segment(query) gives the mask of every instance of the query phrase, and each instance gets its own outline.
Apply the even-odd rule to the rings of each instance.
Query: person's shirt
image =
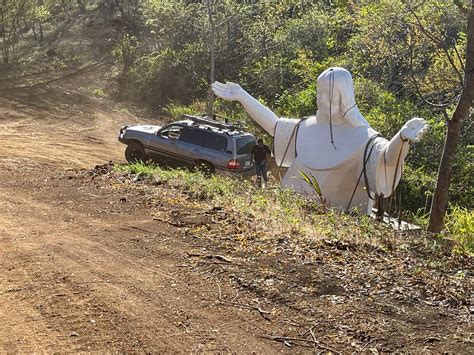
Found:
[[[257,145],[253,147],[252,152],[251,152],[254,158],[255,163],[259,164],[265,160],[266,160],[267,156],[267,154],[270,154],[271,152],[268,146],[264,145],[259,146],[258,143]]]

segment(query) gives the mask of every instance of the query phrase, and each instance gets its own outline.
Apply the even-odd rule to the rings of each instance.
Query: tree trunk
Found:
[[[40,44],[43,44],[44,41],[43,28],[41,21],[39,24],[39,32]]]
[[[6,37],[5,18],[3,11],[0,13],[1,17],[1,24],[2,40],[2,54],[3,62],[4,64],[8,64],[8,51]],[[0,10],[2,10],[1,7]]]
[[[35,41],[36,41],[38,40],[35,28],[35,23],[32,23],[31,27],[34,37]]]
[[[39,31],[40,44],[42,45],[44,41],[43,29],[42,20],[43,19],[39,19],[38,23]],[[38,6],[42,6],[44,4],[44,0],[38,0],[37,3]]]
[[[456,152],[460,137],[463,121],[469,118],[474,99],[474,0],[473,0],[469,14],[467,33],[466,64],[464,76],[464,85],[460,100],[451,119],[447,123],[447,133],[442,157],[438,172],[437,183],[432,202],[429,223],[427,230],[433,233],[440,233],[444,225],[444,219],[448,205],[448,194],[449,186],[452,175],[452,167],[456,156]]]
[[[210,27],[210,36],[209,40],[210,52],[210,86],[215,80],[215,25],[213,20],[211,0],[207,0],[207,5],[208,15]],[[215,97],[212,90],[209,85],[208,102],[208,113],[213,114],[214,112],[214,108],[213,106]]]

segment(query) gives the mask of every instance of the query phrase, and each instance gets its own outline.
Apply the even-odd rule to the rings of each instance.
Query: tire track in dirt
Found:
[[[39,122],[33,118],[34,109],[24,109],[22,114],[13,114],[1,120],[0,145],[0,296],[0,350],[17,352],[118,350],[123,351],[177,351],[202,350],[271,352],[270,344],[254,335],[263,332],[260,316],[244,310],[219,307],[216,303],[217,291],[215,283],[180,266],[185,258],[186,245],[179,242],[180,230],[152,220],[138,195],[127,196],[127,204],[120,204],[120,192],[99,188],[89,181],[65,177],[71,173],[64,169],[94,166],[110,159],[121,159],[124,147],[116,141],[116,133],[129,117],[112,112],[101,111],[94,113],[95,120],[59,121],[50,119]],[[163,244],[164,237],[170,240]]]
[[[25,223],[16,231],[9,227],[2,239],[2,260],[14,273],[6,280],[2,278],[2,289],[15,290],[5,299],[13,303],[22,302],[21,309],[38,309],[34,316],[18,314],[10,316],[20,318],[13,333],[29,333],[20,326],[28,325],[31,319],[46,319],[45,328],[61,334],[53,343],[54,349],[67,350],[99,350],[105,345],[127,351],[139,350],[152,351],[162,350],[180,351],[193,348],[205,340],[207,334],[213,345],[215,325],[223,322],[223,315],[228,322],[228,312],[224,315],[212,309],[216,296],[208,291],[209,282],[174,268],[184,254],[175,250],[155,250],[152,261],[159,260],[159,264],[150,263],[139,254],[127,253],[127,248],[113,247],[116,234],[120,239],[135,238],[137,233],[132,229],[125,229],[123,225],[137,225],[146,230],[162,230],[166,227],[151,219],[147,221],[140,210],[125,216],[112,215],[100,217],[79,212],[78,217],[73,224],[59,221],[71,218],[71,210],[61,210],[54,212],[54,207],[45,202],[50,191],[38,189],[34,198],[24,194],[7,195],[6,202],[16,199],[16,205],[8,210],[2,208],[2,219],[14,219]],[[226,344],[224,349],[242,348],[241,343],[232,336],[224,340],[220,331],[220,341],[214,345]],[[50,343],[39,342],[37,350],[52,350]],[[249,336],[238,327],[234,330],[241,338]],[[29,349],[5,345],[5,349],[23,351]],[[185,322],[192,322],[196,329],[196,334]],[[39,338],[50,339],[48,330]],[[180,345],[176,345],[176,338],[180,338]],[[240,318],[235,324],[244,324]]]

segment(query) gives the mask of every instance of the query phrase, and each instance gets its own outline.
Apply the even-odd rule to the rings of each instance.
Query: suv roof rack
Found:
[[[217,121],[215,117],[222,117],[222,116],[206,114],[206,115],[197,116],[185,114],[183,114],[183,118],[193,121],[195,123],[203,124],[222,129],[227,130],[235,131],[244,129],[244,124],[241,122],[229,123],[227,118],[224,117],[225,122]]]

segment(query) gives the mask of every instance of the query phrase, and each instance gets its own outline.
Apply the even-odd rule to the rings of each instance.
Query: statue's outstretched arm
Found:
[[[266,131],[271,135],[273,135],[278,118],[273,112],[254,98],[243,89],[238,84],[229,82],[225,84],[216,81],[212,85],[212,89],[217,96],[226,100],[233,101],[239,101],[252,118]]]
[[[405,123],[405,124],[400,130],[390,141],[386,149],[385,154],[385,158],[387,166],[394,166],[396,165],[401,153],[402,162],[405,157],[408,151],[408,142],[419,142],[426,133],[428,131],[429,127],[425,120],[421,118],[416,117]]]

